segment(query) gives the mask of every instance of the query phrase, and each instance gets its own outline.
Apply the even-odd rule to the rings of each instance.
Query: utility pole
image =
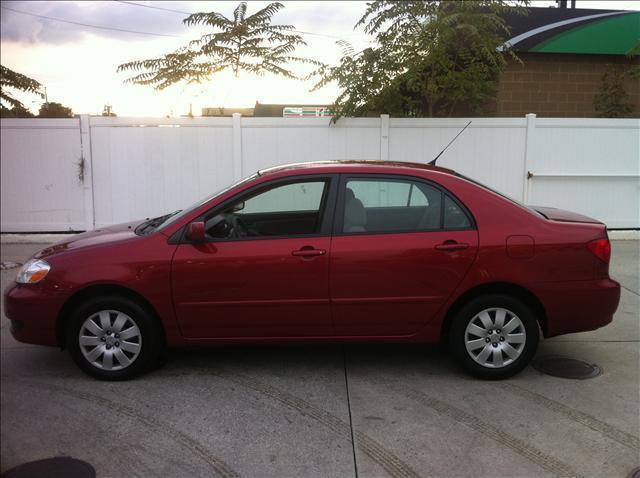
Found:
[[[44,87],[45,103],[48,104],[47,88],[45,85]]]

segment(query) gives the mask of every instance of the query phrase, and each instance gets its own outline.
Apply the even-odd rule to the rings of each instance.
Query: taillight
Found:
[[[609,263],[611,254],[611,247],[610,243],[608,239],[598,239],[587,243],[587,247],[591,253],[592,253],[599,259],[606,263]]]

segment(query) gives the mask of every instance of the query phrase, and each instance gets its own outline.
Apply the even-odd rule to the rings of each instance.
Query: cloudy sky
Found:
[[[206,84],[185,87],[176,85],[158,93],[149,87],[122,84],[127,75],[116,73],[117,66],[127,61],[154,57],[174,50],[203,33],[203,28],[184,27],[181,22],[187,12],[218,11],[230,18],[238,1],[135,1],[73,2],[1,1],[1,56],[3,65],[32,77],[47,87],[48,99],[71,107],[75,113],[99,114],[108,102],[119,116],[157,116],[186,114],[191,103],[196,116],[204,106],[251,107],[258,101],[265,103],[330,103],[336,96],[336,87],[328,86],[316,92],[310,92],[313,83],[267,76],[258,79],[245,74],[238,79],[222,74]],[[367,46],[369,38],[352,28],[365,10],[366,2],[284,1],[285,8],[274,16],[274,23],[295,25],[309,45],[299,48],[297,54],[330,63],[338,62],[341,49],[334,43],[339,39],[348,40],[358,50]],[[578,8],[637,9],[634,1],[578,0]],[[20,96],[21,100],[36,113],[39,105],[34,96]],[[249,1],[249,15],[270,2]],[[535,1],[534,6],[550,6],[556,3],[552,0]],[[308,67],[298,67],[299,74],[306,72]]]

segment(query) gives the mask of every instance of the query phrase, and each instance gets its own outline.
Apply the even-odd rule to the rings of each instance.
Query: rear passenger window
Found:
[[[380,180],[363,178],[359,179],[348,180],[346,185],[344,209],[343,232],[347,233],[370,232],[401,232],[431,230],[441,229],[441,191],[437,188],[421,182],[406,180]]]
[[[447,195],[445,195],[444,206],[444,229],[464,229],[472,227],[470,221],[466,214],[458,205],[454,200]]]

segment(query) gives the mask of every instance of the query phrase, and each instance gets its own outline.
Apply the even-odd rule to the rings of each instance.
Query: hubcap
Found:
[[[97,368],[112,371],[124,369],[133,363],[140,353],[142,341],[141,333],[136,323],[127,315],[122,312],[114,310],[102,310],[90,316],[84,321],[79,333],[79,341],[80,349],[87,361]]]
[[[472,318],[466,328],[464,337],[466,349],[468,353],[476,363],[488,368],[501,368],[514,362],[522,354],[526,341],[526,333],[523,322],[512,312],[503,308],[490,308],[482,311]]]

